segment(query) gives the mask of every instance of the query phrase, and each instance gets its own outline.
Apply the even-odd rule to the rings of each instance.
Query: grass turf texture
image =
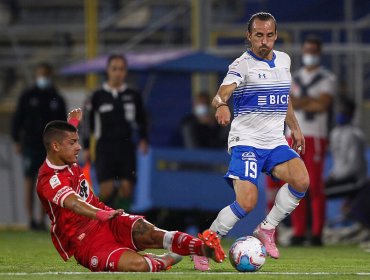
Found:
[[[370,254],[363,251],[354,245],[340,245],[317,248],[306,247],[302,248],[281,248],[281,259],[275,260],[268,258],[260,272],[254,273],[239,273],[234,270],[228,259],[222,264],[211,263],[212,270],[208,272],[202,272],[194,271],[189,257],[184,257],[184,260],[167,272],[154,274],[140,273],[92,273],[83,267],[77,264],[73,258],[66,263],[60,258],[53,246],[48,233],[20,231],[0,231],[0,279],[80,279],[123,279],[127,280],[134,279],[221,279],[338,279],[370,279]],[[223,244],[226,252],[231,244],[231,240],[224,240]],[[157,254],[163,251],[152,250]]]

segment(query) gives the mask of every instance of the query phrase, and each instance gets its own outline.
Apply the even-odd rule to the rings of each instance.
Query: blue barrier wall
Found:
[[[229,161],[229,156],[226,151],[173,149],[163,148],[153,148],[147,155],[138,157],[138,180],[135,192],[135,202],[133,206],[133,212],[144,212],[154,208],[168,208],[176,210],[191,210],[218,211],[235,200],[235,196],[234,192],[225,181],[223,177],[227,169]],[[229,235],[235,237],[251,234],[256,225],[262,221],[266,213],[266,199],[264,190],[265,182],[265,177],[263,174],[259,180],[259,199],[256,208],[244,219],[238,223]],[[340,199],[328,200],[327,213],[328,218],[340,212]],[[332,163],[330,155],[326,159],[325,174],[326,175]],[[367,154],[370,163],[370,149]],[[368,172],[370,175],[370,166],[368,166]]]
[[[229,160],[229,156],[226,151],[197,150],[169,149],[153,149],[145,156],[139,156],[138,180],[136,188],[135,202],[133,208],[133,212],[142,212],[147,211],[153,208],[168,208],[176,210],[193,209],[193,210],[218,211],[235,200],[235,195],[233,190],[226,182],[223,177],[227,170]],[[263,189],[264,183],[263,176],[261,176],[260,183],[260,193],[257,207],[230,232],[230,236],[239,236],[247,234],[251,234],[255,226],[264,218],[266,201]]]
[[[229,161],[229,156],[226,151],[200,150],[192,150],[161,148],[152,148],[146,156],[138,155],[138,179],[135,191],[135,197],[132,212],[137,213],[147,212],[155,208],[167,208],[177,210],[218,211],[235,200],[235,196],[234,192],[225,181],[223,177],[227,169]],[[256,225],[265,217],[266,211],[266,199],[264,190],[265,182],[265,177],[263,174],[259,180],[259,198],[256,208],[244,219],[238,223],[229,235],[233,237],[239,237],[247,234],[251,234]],[[327,201],[327,219],[329,220],[340,215],[342,199],[331,199]],[[332,164],[331,155],[327,155],[324,176],[326,176]],[[93,167],[91,171],[95,193],[99,193],[99,189]],[[370,162],[370,148],[367,153],[368,162]],[[368,164],[368,173],[370,176],[370,164]]]

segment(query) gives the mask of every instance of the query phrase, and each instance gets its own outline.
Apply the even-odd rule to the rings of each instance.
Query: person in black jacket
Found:
[[[107,74],[108,78],[101,88],[92,93],[87,103],[85,116],[89,119],[86,122],[84,137],[85,160],[90,161],[90,137],[92,132],[97,140],[95,154],[95,161],[97,177],[100,189],[100,199],[108,205],[114,207],[122,208],[129,211],[133,189],[136,178],[136,143],[131,139],[136,129],[139,137],[138,145],[141,152],[145,154],[148,149],[147,120],[141,96],[138,92],[129,88],[125,82],[127,74],[127,63],[126,59],[123,55],[111,54],[107,61]],[[115,183],[120,184],[116,190]],[[117,189],[117,195],[114,194]]]
[[[223,127],[219,126],[214,118],[212,109],[210,105],[211,103],[209,93],[204,91],[199,93],[196,97],[194,101],[192,114],[185,116],[181,123],[181,132],[185,149],[227,149],[227,139],[229,130],[229,126]]]
[[[42,140],[43,129],[47,123],[53,120],[64,120],[66,117],[66,105],[64,99],[58,92],[52,81],[52,66],[44,62],[37,65],[35,72],[36,80],[35,85],[24,90],[19,99],[12,121],[12,130],[11,132],[16,152],[22,155],[25,180],[25,204],[29,220],[29,225],[31,229],[39,229],[44,227],[43,221],[37,222],[37,218],[33,216],[34,200],[34,188],[38,170],[45,158],[45,153]]]

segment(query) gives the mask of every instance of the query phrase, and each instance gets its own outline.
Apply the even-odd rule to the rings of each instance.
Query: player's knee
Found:
[[[257,201],[249,200],[244,200],[242,201],[238,201],[238,203],[243,210],[247,213],[251,212],[256,206]]]
[[[149,266],[147,262],[144,258],[144,257],[139,258],[133,262],[132,267],[133,270],[132,271],[142,272],[146,272],[150,270]]]
[[[141,219],[136,222],[133,229],[133,236],[134,242],[136,246],[139,250],[144,250],[150,248],[162,248],[163,246],[163,238],[165,231],[161,230],[157,228],[153,225],[145,220]]]
[[[309,186],[310,182],[308,174],[302,174],[298,176],[295,176],[292,183],[291,184],[292,187],[299,192],[306,192]]]

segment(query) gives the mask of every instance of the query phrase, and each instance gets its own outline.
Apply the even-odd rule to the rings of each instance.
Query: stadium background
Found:
[[[33,67],[40,61],[50,61],[57,70],[55,80],[70,108],[79,107],[88,93],[104,79],[104,57],[112,52],[127,53],[129,60],[129,82],[142,91],[144,99],[150,118],[150,135],[152,151],[148,158],[141,159],[140,176],[137,197],[138,211],[154,208],[178,207],[177,200],[182,202],[180,209],[197,213],[219,209],[232,198],[232,192],[226,188],[221,178],[227,158],[226,152],[193,151],[189,153],[182,151],[178,132],[180,119],[191,111],[192,96],[205,89],[214,94],[229,62],[245,50],[244,32],[249,15],[261,10],[270,12],[277,18],[279,38],[275,48],[291,54],[293,71],[300,66],[300,50],[302,39],[308,34],[317,34],[324,40],[323,63],[337,75],[340,85],[339,92],[352,97],[360,105],[356,115],[356,121],[366,134],[367,142],[370,142],[370,2],[365,0],[319,0],[295,1],[241,0],[215,1],[185,0],[173,1],[169,0],[101,1],[96,0],[74,1],[51,0],[47,1],[27,0],[8,1],[4,0],[0,3],[0,173],[2,179],[0,205],[0,226],[25,226],[25,218],[23,206],[20,160],[14,153],[9,136],[10,119],[21,89],[32,83]],[[254,224],[263,214],[264,201],[262,195],[257,212],[250,225]],[[208,197],[206,187],[219,187],[214,197]],[[189,185],[202,194],[190,196],[192,191]],[[335,212],[336,206],[334,202],[328,213]]]

